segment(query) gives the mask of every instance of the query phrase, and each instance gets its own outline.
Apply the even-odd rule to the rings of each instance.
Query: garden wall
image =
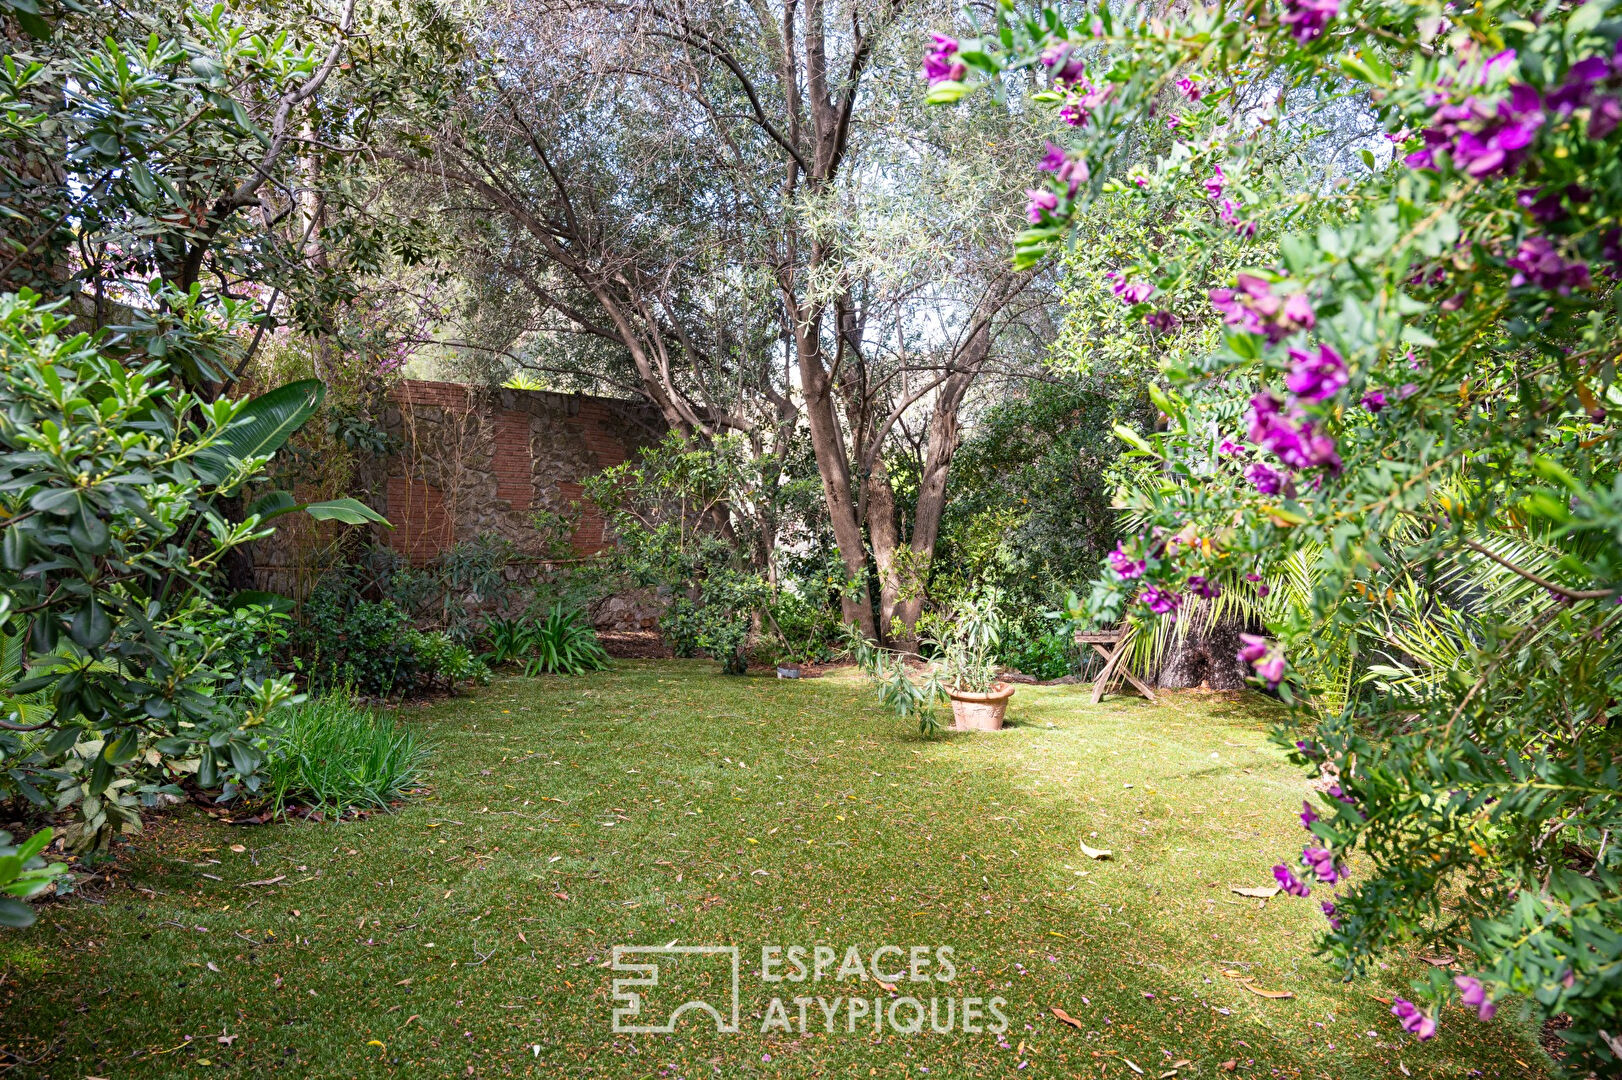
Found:
[[[546,550],[548,534],[535,528],[536,513],[560,514],[573,525],[568,537],[573,559],[592,556],[607,546],[602,516],[582,498],[583,480],[663,437],[664,425],[656,411],[635,401],[543,391],[481,388],[456,383],[404,380],[391,389],[381,424],[401,451],[381,461],[363,486],[373,489],[367,501],[388,518],[394,529],[377,529],[377,540],[420,566],[456,543],[487,534],[511,540],[521,555],[507,570],[509,580],[518,581],[544,573],[560,553]],[[600,628],[638,629],[654,625],[658,609],[650,597],[613,597],[594,614]],[[261,569],[271,571],[277,553],[268,552]]]

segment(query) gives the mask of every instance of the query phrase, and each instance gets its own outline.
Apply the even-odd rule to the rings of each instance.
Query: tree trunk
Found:
[[[1180,638],[1174,635],[1156,681],[1158,686],[1170,688],[1207,688],[1215,690],[1245,689],[1248,666],[1238,659],[1239,635],[1245,628],[1244,621],[1227,617],[1208,625],[1209,600],[1200,600],[1179,614],[1179,618],[1190,620],[1186,634]]]

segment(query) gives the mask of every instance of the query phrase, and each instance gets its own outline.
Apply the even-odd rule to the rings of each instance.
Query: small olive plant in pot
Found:
[[[921,732],[929,736],[943,729],[935,707],[940,703],[951,702],[954,730],[1000,730],[1014,687],[997,681],[996,650],[1001,641],[1001,623],[996,613],[996,595],[988,593],[961,603],[944,630],[923,639],[923,644],[937,654],[915,680],[906,658],[924,659],[916,654],[885,650],[851,630],[849,651],[856,664],[877,684],[881,702],[904,720],[917,719]]]

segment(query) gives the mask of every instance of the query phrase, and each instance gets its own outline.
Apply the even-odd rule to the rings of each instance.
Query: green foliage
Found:
[[[1081,589],[1094,575],[1099,561],[1118,538],[1117,516],[1112,510],[1109,471],[1122,449],[1111,428],[1118,423],[1146,424],[1152,417],[1140,373],[1128,370],[1103,374],[1099,363],[1085,374],[1060,374],[1051,382],[1030,382],[1022,394],[988,407],[954,458],[949,483],[949,499],[928,591],[936,608],[950,611],[961,599],[989,586],[1001,592],[1006,619],[1026,636],[1040,635],[1045,629],[1039,613],[1055,604],[1065,589]],[[1055,363],[1071,366],[1076,357],[1056,348]]]
[[[292,636],[312,685],[324,688],[349,687],[371,696],[410,695],[440,686],[451,690],[458,682],[485,681],[489,671],[467,646],[441,631],[423,631],[414,626],[406,612],[391,599],[370,600],[362,597],[355,572],[340,569],[325,576],[303,605],[303,623]]]
[[[279,421],[275,437],[244,438],[236,428],[256,429],[267,418],[297,417],[300,406],[275,399],[205,401],[170,382],[161,360],[131,366],[110,356],[85,334],[64,336],[65,322],[28,292],[0,297],[0,485],[0,511],[8,518],[0,551],[0,634],[27,638],[26,675],[10,683],[7,699],[46,695],[51,714],[30,723],[18,723],[19,706],[4,725],[48,732],[46,740],[24,753],[5,745],[7,793],[45,801],[29,771],[85,746],[96,746],[94,757],[74,754],[86,775],[62,786],[58,809],[80,802],[91,820],[113,785],[137,786],[125,773],[146,756],[196,759],[199,784],[254,789],[269,711],[292,694],[290,678],[247,678],[234,667],[233,626],[213,626],[210,586],[225,553],[267,533],[256,516],[230,521],[216,507],[216,497],[233,491],[262,467],[293,425]]]
[[[661,618],[661,631],[679,656],[702,652],[721,662],[727,674],[744,674],[756,622],[770,603],[771,588],[750,559],[745,517],[732,509],[760,495],[759,463],[748,457],[746,444],[735,438],[721,438],[709,449],[691,449],[673,432],[660,444],[643,450],[637,459],[605,470],[587,483],[587,496],[601,508],[617,541],[614,562],[620,580],[634,586],[668,588],[675,595]]]
[[[0,829],[0,926],[20,928],[34,924],[35,914],[24,901],[42,892],[67,872],[67,865],[62,863],[48,863],[40,854],[53,839],[53,829],[43,828],[20,845],[13,845],[11,834]]]
[[[543,615],[528,613],[513,617],[489,616],[484,624],[484,636],[490,646],[483,659],[492,666],[510,663],[523,663],[526,675],[549,674],[576,675],[609,668],[609,659],[595,633],[580,611],[567,608],[561,602],[553,604]]]
[[[1070,675],[1079,664],[1072,632],[1055,629],[1039,635],[1025,635],[1003,641],[1002,660],[1008,666],[1041,680],[1051,680]]]
[[[1622,479],[1613,418],[1621,405],[1613,361],[1622,338],[1616,283],[1622,189],[1618,45],[1622,30],[1608,1],[1527,9],[1499,0],[1466,10],[1427,1],[1351,0],[1330,11],[1287,2],[1242,20],[1204,9],[1166,24],[1096,9],[1101,34],[1068,30],[1054,9],[1035,22],[1005,21],[1007,33],[981,51],[993,72],[1033,62],[1041,50],[1070,49],[1089,83],[1112,88],[1068,151],[1091,175],[1019,240],[1016,261],[1036,259],[1095,207],[1123,197],[1179,209],[1179,236],[1122,264],[1120,280],[1141,283],[1130,317],[1197,301],[1210,283],[1199,268],[1204,251],[1275,228],[1280,239],[1209,301],[1226,316],[1218,338],[1163,363],[1166,385],[1150,390],[1167,421],[1162,432],[1119,431],[1145,468],[1125,499],[1137,528],[1096,584],[1089,607],[1098,619],[1149,622],[1191,596],[1258,583],[1237,601],[1264,616],[1274,640],[1246,643],[1259,679],[1292,706],[1278,739],[1329,793],[1307,808],[1303,875],[1332,896],[1320,948],[1351,974],[1368,970],[1382,952],[1414,943],[1460,950],[1468,975],[1434,974],[1394,1008],[1407,1030],[1429,1039],[1451,996],[1483,1019],[1514,995],[1540,1020],[1565,1015],[1570,1069],[1611,1074],[1622,1057],[1616,1019],[1622,1011],[1622,750],[1615,721],[1622,684]],[[1260,170],[1249,133],[1231,124],[1226,100],[1249,84],[1269,88],[1264,125],[1309,144],[1325,127],[1350,132],[1362,164],[1309,176]],[[1130,159],[1123,137],[1165,111],[1170,84],[1180,73],[1205,85],[1203,98],[1174,103],[1183,137],[1152,161]]]
[[[386,809],[416,784],[430,751],[417,732],[399,724],[390,714],[359,707],[340,694],[316,697],[285,711],[269,749],[262,792],[277,815],[295,805],[322,812],[334,820],[349,810]]]

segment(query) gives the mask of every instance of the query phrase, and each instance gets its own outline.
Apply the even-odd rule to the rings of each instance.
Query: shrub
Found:
[[[399,725],[391,715],[359,707],[340,695],[334,694],[308,700],[284,712],[281,727],[271,740],[263,790],[276,814],[293,805],[304,805],[334,817],[349,809],[385,809],[415,784],[430,750],[416,733]]]
[[[1005,665],[1042,680],[1058,679],[1072,673],[1076,657],[1073,639],[1070,634],[1062,631],[1051,631],[1038,636],[1027,636],[1003,643],[1002,659]]]
[[[1070,28],[1055,7],[964,46],[955,68],[1002,88],[1002,74],[1048,69],[1040,99],[1089,121],[1048,151],[1014,260],[1029,266],[1058,244],[1100,193],[1124,193],[1175,227],[1126,255],[1110,274],[1126,318],[1162,334],[1190,318],[1223,324],[1206,345],[1165,353],[1158,431],[1117,430],[1154,478],[1120,500],[1134,532],[1109,557],[1088,605],[1094,618],[1147,625],[1283,574],[1308,584],[1261,636],[1246,636],[1239,654],[1291,710],[1276,738],[1319,783],[1300,815],[1305,847],[1273,869],[1282,888],[1323,907],[1321,950],[1352,977],[1390,950],[1449,949],[1464,971],[1433,970],[1391,1012],[1419,1040],[1491,1015],[1514,997],[1540,1022],[1560,1017],[1573,1071],[1615,1076],[1622,1056],[1622,793],[1617,703],[1622,694],[1622,486],[1615,435],[1622,196],[1622,26],[1613,3],[1461,6],[1425,0],[1263,1],[1244,12],[1205,6],[1164,18],[1100,3]],[[1211,252],[1271,227],[1295,229],[1214,290],[1204,278]],[[1254,136],[1265,127],[1291,140],[1313,175],[1258,168]],[[1234,123],[1236,94],[1278,90],[1263,124]],[[948,78],[932,96],[954,100],[969,88]],[[1350,170],[1335,165],[1368,132]],[[1166,152],[1139,150],[1155,131]]]
[[[407,695],[439,686],[449,689],[461,681],[484,681],[489,671],[468,647],[443,632],[417,630],[401,607],[391,599],[369,600],[361,598],[348,574],[340,572],[323,581],[305,604],[305,621],[295,639],[307,659],[310,684],[319,687],[347,687],[372,696]]]
[[[527,614],[512,618],[490,617],[485,624],[485,635],[491,646],[484,659],[491,664],[523,662],[526,675],[533,676],[540,673],[575,675],[608,668],[609,660],[606,652],[579,610],[568,608],[560,602],[553,604],[542,618]]]
[[[12,845],[10,833],[0,829],[0,926],[27,927],[35,921],[35,915],[24,901],[40,893],[67,871],[66,864],[48,863],[40,854],[51,841],[54,830],[45,827],[20,845]]]

